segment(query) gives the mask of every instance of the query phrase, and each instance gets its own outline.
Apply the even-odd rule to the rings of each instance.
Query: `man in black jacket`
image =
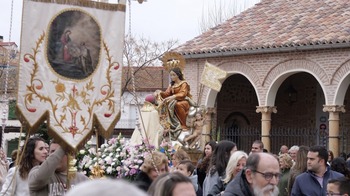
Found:
[[[279,191],[277,186],[279,179],[280,173],[279,164],[276,158],[270,154],[266,153],[253,153],[247,158],[246,168],[239,173],[237,175],[227,186],[224,193],[224,196],[243,196],[266,195],[278,195]]]

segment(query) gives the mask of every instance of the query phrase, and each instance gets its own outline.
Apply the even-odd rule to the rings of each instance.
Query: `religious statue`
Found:
[[[197,143],[199,143],[202,136],[202,132],[205,121],[205,118],[201,112],[197,112],[195,115],[194,121],[193,124],[193,129],[192,134],[185,138],[184,141],[186,144],[190,149],[194,148]]]
[[[158,90],[154,93],[158,101],[159,100],[158,104],[158,108],[160,108],[160,115],[161,119],[166,120],[166,129],[164,130],[165,134],[169,133],[172,140],[176,140],[182,131],[186,132],[190,130],[189,129],[186,124],[186,121],[190,107],[195,103],[191,100],[190,87],[188,83],[184,78],[182,71],[179,67],[175,67],[170,70],[170,75],[171,81],[169,86],[166,91],[162,91]]]
[[[190,92],[190,85],[185,79],[182,69],[184,68],[184,61],[181,55],[169,52],[163,58],[163,65],[169,73],[171,81],[169,85],[165,91],[157,90],[151,95],[147,95],[143,108],[152,108],[151,112],[147,110],[141,110],[142,122],[142,126],[134,132],[130,142],[135,143],[141,143],[142,139],[155,146],[157,146],[164,141],[171,142],[178,142],[179,145],[185,145],[184,139],[192,134],[191,130],[193,126],[197,126],[192,136],[186,141],[194,140],[190,143],[192,148],[199,140],[201,136],[200,126],[204,124],[204,119],[201,125],[199,120],[195,122],[189,122],[190,119],[193,119],[198,108],[197,104],[192,100],[192,96]],[[195,108],[195,113],[189,115],[190,111],[190,108]]]

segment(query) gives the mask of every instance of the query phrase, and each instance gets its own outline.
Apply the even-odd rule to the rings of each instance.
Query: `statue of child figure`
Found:
[[[194,130],[193,130],[192,134],[184,139],[184,142],[188,144],[189,142],[190,141],[191,141],[188,147],[191,148],[193,148],[200,139],[202,134],[202,130],[205,122],[205,116],[204,118],[202,112],[197,112],[195,116],[195,119],[193,123]]]

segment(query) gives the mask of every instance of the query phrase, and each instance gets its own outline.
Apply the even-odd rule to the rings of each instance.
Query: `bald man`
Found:
[[[277,186],[279,181],[280,173],[279,163],[275,157],[268,153],[252,153],[248,158],[246,164],[246,168],[237,174],[234,180],[229,183],[226,188],[224,192],[224,196],[235,196],[258,195],[279,195],[279,190]]]

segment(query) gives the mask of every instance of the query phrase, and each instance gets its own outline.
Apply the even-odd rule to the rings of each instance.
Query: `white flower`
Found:
[[[123,169],[128,172],[129,170],[130,169],[126,166],[124,166]]]
[[[112,162],[112,158],[109,156],[108,156],[103,160],[105,160],[107,164],[111,164]]]
[[[106,144],[101,145],[104,147],[102,148],[106,148],[110,145]]]
[[[85,154],[85,150],[83,149],[78,152],[81,154]]]
[[[92,145],[92,142],[90,141],[87,142],[88,145]]]
[[[119,172],[121,169],[121,167],[119,166],[117,166],[116,170]]]
[[[92,164],[92,160],[90,159],[86,164],[86,166],[84,167],[89,168]]]
[[[109,174],[113,173],[112,172],[112,167],[107,167],[106,172]]]
[[[101,158],[98,162],[98,164],[103,165],[105,164],[105,161],[102,159]]]
[[[96,155],[96,149],[95,148],[91,148],[87,151],[89,151],[89,153],[94,155],[95,153]]]

